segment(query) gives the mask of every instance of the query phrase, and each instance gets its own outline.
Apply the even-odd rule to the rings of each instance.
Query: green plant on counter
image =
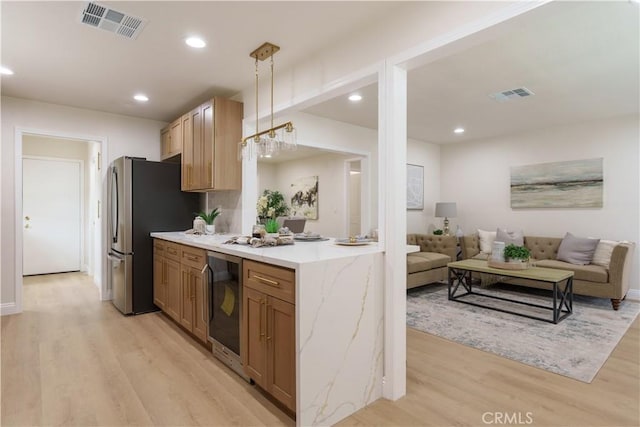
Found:
[[[279,229],[279,225],[277,221],[273,219],[270,219],[266,221],[265,225],[265,229],[267,233],[277,233]]]
[[[213,225],[214,221],[219,214],[221,213],[218,208],[214,208],[208,215],[206,212],[194,213],[196,215],[200,217],[204,220],[206,224],[211,225]]]
[[[522,246],[518,246],[514,244],[510,244],[505,247],[503,254],[505,259],[510,260],[518,260],[527,261],[530,257],[530,251],[526,247]]]
[[[435,229],[434,231],[433,229],[433,234],[436,235],[443,235],[443,230],[441,229]]]

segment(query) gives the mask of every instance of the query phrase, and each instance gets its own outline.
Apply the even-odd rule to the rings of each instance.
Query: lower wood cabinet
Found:
[[[204,250],[155,239],[154,240],[154,303],[161,309],[201,341],[206,344],[208,333],[208,317],[206,288],[207,284],[207,272],[205,268],[207,262],[206,251]]]
[[[242,356],[245,373],[258,385],[295,413],[296,368],[295,361],[295,276],[294,271],[252,261],[243,260],[243,330],[241,331],[244,351]]]

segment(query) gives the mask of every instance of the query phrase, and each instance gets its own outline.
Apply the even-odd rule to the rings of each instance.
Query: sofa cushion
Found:
[[[417,253],[412,253],[407,255],[407,273],[414,273],[446,266],[451,260],[450,256],[432,252],[419,252]]]
[[[525,236],[524,242],[526,247],[530,250],[531,258],[539,260],[547,259],[554,260],[556,259],[559,246],[562,241],[562,238],[550,237]]]
[[[524,246],[524,236],[522,230],[509,231],[505,229],[498,228],[496,234],[495,241],[504,242],[505,246],[511,244],[518,246]]]
[[[570,264],[585,265],[590,264],[599,241],[599,239],[593,239],[577,237],[568,232],[567,232],[558,249],[557,260],[569,262]]]
[[[601,239],[598,244],[595,250],[591,263],[597,265],[604,266],[602,267],[608,268],[611,260],[611,256],[614,248],[618,243],[617,241],[607,240]]]
[[[574,273],[574,280],[586,281],[600,283],[608,283],[609,277],[607,268],[597,265],[578,265],[556,260],[541,260],[535,261],[535,265],[539,267],[552,268],[573,271]]]
[[[482,252],[490,254],[492,250],[492,244],[496,237],[497,231],[487,231],[478,229],[479,245],[480,252]]]

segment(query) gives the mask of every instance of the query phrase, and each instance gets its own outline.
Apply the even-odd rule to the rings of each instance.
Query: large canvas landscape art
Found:
[[[603,206],[603,158],[590,159],[519,166],[511,167],[511,208],[597,208]]]

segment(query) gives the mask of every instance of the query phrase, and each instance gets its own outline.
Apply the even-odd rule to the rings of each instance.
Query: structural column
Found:
[[[406,176],[407,150],[407,76],[406,69],[385,61],[379,73],[379,118],[378,122],[379,172],[379,199],[380,237],[385,245],[384,268],[385,272],[384,295],[384,371],[383,397],[393,400],[398,399],[406,394],[406,223]]]

